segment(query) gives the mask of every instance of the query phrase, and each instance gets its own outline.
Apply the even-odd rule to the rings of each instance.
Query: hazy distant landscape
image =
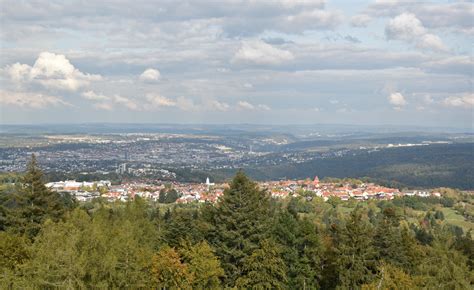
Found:
[[[430,188],[443,186],[470,189],[474,188],[474,157],[473,153],[474,133],[460,130],[441,131],[442,129],[429,128],[424,131],[406,131],[410,128],[371,127],[367,126],[319,125],[291,126],[233,125],[88,124],[77,125],[65,125],[37,126],[1,126],[3,133],[0,137],[0,169],[4,172],[22,171],[31,153],[37,154],[39,161],[51,180],[62,178],[88,179],[102,177],[117,180],[124,178],[159,178],[162,169],[177,173],[175,179],[182,181],[202,181],[208,176],[215,180],[221,181],[229,178],[239,169],[243,169],[253,178],[260,180],[276,180],[288,178],[335,177],[369,178],[392,186],[415,188],[426,187]],[[120,175],[115,174],[116,168],[125,162],[130,172]],[[140,171],[144,174],[132,174]]]

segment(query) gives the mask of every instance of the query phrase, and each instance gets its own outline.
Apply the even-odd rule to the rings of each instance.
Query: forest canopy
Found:
[[[293,197],[276,201],[241,171],[236,174],[229,187],[216,204],[200,203],[181,205],[153,202],[137,197],[126,202],[109,202],[99,199],[80,204],[71,197],[52,192],[43,185],[43,174],[33,158],[24,174],[13,185],[0,187],[0,288],[7,288],[204,288],[209,289],[233,287],[241,288],[310,289],[414,289],[418,288],[471,289],[474,282],[473,270],[474,242],[471,235],[472,221],[467,221],[468,228],[450,223],[447,214],[461,213],[468,217],[473,205],[472,196],[459,194],[456,190],[446,191],[451,201],[446,203],[441,199],[401,198],[390,201],[324,201],[318,198]]]

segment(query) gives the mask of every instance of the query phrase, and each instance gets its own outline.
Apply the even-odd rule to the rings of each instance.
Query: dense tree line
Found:
[[[211,289],[231,287],[265,289],[414,289],[418,288],[471,289],[474,283],[473,268],[474,243],[469,232],[443,223],[444,216],[436,211],[428,211],[422,219],[414,222],[406,217],[407,206],[402,202],[355,203],[349,213],[340,212],[338,200],[324,202],[316,198],[309,200],[303,197],[279,201],[272,199],[242,172],[238,172],[217,204],[164,205],[137,198],[131,201],[110,203],[99,199],[89,203],[79,204],[69,197],[60,196],[43,187],[41,172],[33,159],[21,181],[14,186],[2,188],[0,214],[0,288],[150,288],[163,289],[184,288]]]

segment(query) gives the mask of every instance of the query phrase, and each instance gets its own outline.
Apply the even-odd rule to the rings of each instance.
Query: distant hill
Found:
[[[384,183],[392,183],[410,187],[439,187],[443,186],[464,189],[474,189],[474,143],[464,143],[462,144],[441,144],[418,147],[408,147],[385,149],[379,151],[354,155],[315,160],[298,164],[283,164],[272,166],[249,168],[243,168],[253,178],[261,180],[269,179],[300,178],[314,177],[316,174],[320,177],[352,177],[357,178],[368,177]],[[232,175],[234,171],[222,171],[214,172],[219,177],[223,178]]]

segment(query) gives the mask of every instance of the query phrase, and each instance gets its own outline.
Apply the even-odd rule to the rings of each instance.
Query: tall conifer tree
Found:
[[[259,189],[257,184],[251,181],[244,173],[240,171],[236,175],[231,183],[230,188],[226,189],[223,196],[214,209],[209,208],[212,212],[210,216],[213,227],[209,234],[209,241],[213,244],[225,270],[227,286],[234,286],[236,279],[242,275],[243,271],[243,262],[245,258],[250,256],[254,250],[259,247],[259,242],[268,236],[270,229],[270,208],[269,197],[267,193]]]
[[[10,223],[16,226],[16,230],[27,234],[31,237],[35,236],[39,231],[43,222],[48,218],[54,221],[60,220],[65,212],[65,206],[59,194],[50,190],[44,185],[43,174],[37,163],[36,156],[33,154],[31,159],[27,166],[27,170],[21,180],[21,185],[14,197],[12,213]]]

